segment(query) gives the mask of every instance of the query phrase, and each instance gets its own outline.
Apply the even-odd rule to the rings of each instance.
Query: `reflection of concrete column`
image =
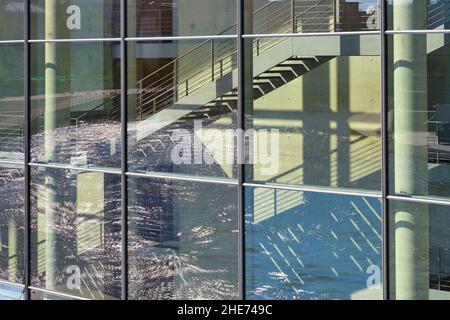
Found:
[[[52,136],[57,126],[57,120],[56,122],[57,112],[56,108],[57,106],[56,96],[57,88],[57,81],[56,83],[57,74],[56,47],[56,43],[47,42],[45,45],[45,152],[47,160],[51,160],[53,155],[54,142]],[[45,35],[46,39],[50,39],[56,37],[57,23],[56,15],[57,13],[57,1],[53,0],[45,1]]]
[[[394,35],[394,97],[395,105],[394,109],[395,127],[395,193],[400,194],[427,194],[428,185],[427,178],[427,142],[426,138],[427,126],[427,60],[426,35]],[[428,209],[427,205],[400,203],[395,205],[395,286],[397,299],[427,299],[429,295],[428,222]],[[393,13],[394,29],[426,29],[427,10],[425,1],[412,1],[398,0],[394,2]]]
[[[55,130],[58,126],[57,119],[58,115],[56,95],[57,91],[57,66],[56,43],[47,42],[45,45],[45,150],[46,160],[50,161],[54,159],[54,140]],[[54,209],[56,197],[55,186],[55,178],[50,172],[54,170],[47,170],[48,173],[45,178],[46,203],[45,207],[46,229],[45,227],[46,241],[45,259],[46,269],[46,288],[54,290],[55,266],[56,259],[55,254]],[[45,0],[45,39],[55,38],[57,30],[57,0]]]

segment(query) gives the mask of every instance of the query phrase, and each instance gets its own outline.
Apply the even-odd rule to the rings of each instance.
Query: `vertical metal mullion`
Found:
[[[121,285],[122,292],[121,296],[123,301],[128,299],[128,236],[127,193],[127,180],[126,173],[128,169],[127,130],[128,113],[127,102],[127,44],[125,40],[127,33],[127,4],[126,0],[121,0],[120,5],[121,18],[120,19],[120,38],[121,36],[120,46],[121,56],[120,54],[121,64],[120,62],[121,77],[120,81],[121,85],[121,147],[121,220],[122,240],[121,238],[122,249],[121,273],[122,279]]]
[[[245,192],[243,184],[245,181],[245,165],[244,146],[245,144],[243,132],[245,128],[244,117],[244,85],[245,81],[244,76],[244,43],[245,39],[241,36],[245,33],[244,26],[245,13],[244,2],[245,0],[237,0],[237,5],[238,9],[237,16],[237,40],[238,80],[238,93],[237,116],[237,129],[243,133],[238,135],[237,150],[237,159],[238,199],[238,236],[239,240],[238,249],[238,273],[239,297],[241,300],[245,300],[245,217]]]
[[[387,40],[386,32],[387,26],[387,19],[386,0],[380,0],[380,10],[379,14],[380,24],[380,43],[381,65],[381,124],[382,146],[382,168],[381,172],[382,205],[383,220],[382,225],[383,232],[382,243],[383,251],[382,249],[383,299],[385,300],[389,300],[390,289],[389,268],[389,219],[388,190],[388,183],[389,179],[388,174],[388,99],[388,86],[387,77],[388,73]]]
[[[24,296],[25,300],[30,300],[30,292],[29,288],[31,281],[31,222],[30,187],[31,178],[30,173],[30,166],[28,165],[30,161],[30,116],[31,112],[30,101],[30,45],[29,41],[30,35],[30,0],[24,0],[24,19],[23,23],[24,31],[24,54],[23,58],[24,74],[24,117],[23,124],[24,128],[23,132],[24,136],[24,173],[25,177],[24,204],[25,217],[24,240],[24,282],[25,286],[24,291]]]

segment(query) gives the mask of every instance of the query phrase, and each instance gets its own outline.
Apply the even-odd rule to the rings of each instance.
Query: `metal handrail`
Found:
[[[109,97],[109,100],[103,102],[94,108],[87,111],[81,115],[77,117],[72,118],[69,120],[75,120],[77,124],[82,118],[83,118],[92,112],[97,110],[106,105],[108,102],[113,101],[114,101],[114,99],[120,96],[120,94],[116,94],[116,95]],[[114,107],[114,103],[113,106],[111,107]]]

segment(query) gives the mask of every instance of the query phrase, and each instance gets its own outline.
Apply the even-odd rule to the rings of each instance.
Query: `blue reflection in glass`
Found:
[[[246,190],[247,209],[246,214],[246,265],[247,299],[381,299],[381,203],[379,199],[278,190],[257,188]]]
[[[0,300],[23,300],[24,298],[24,289],[18,286],[8,285],[9,284],[0,283]]]

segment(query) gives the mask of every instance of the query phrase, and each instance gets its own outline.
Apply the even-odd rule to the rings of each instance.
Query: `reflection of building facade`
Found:
[[[426,2],[318,0],[253,1],[203,0],[115,1],[0,0],[0,299],[122,299],[448,299],[450,289],[449,238],[449,134],[448,17],[450,1],[444,0]],[[237,129],[253,132],[240,146],[239,139],[218,140]],[[271,136],[260,133],[276,129],[276,149]],[[23,18],[29,16],[29,33],[23,30]],[[248,145],[257,146],[250,155],[243,152]],[[248,160],[244,165],[236,160],[242,156]]]

